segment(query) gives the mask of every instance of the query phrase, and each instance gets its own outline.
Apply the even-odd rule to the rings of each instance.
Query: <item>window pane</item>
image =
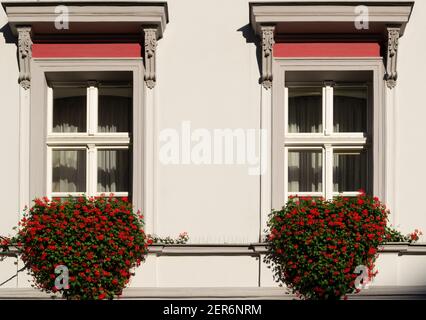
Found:
[[[366,190],[367,186],[367,152],[363,151],[335,151],[333,158],[333,170],[334,192],[355,192],[361,189]]]
[[[322,192],[322,150],[300,150],[296,151],[288,151],[288,192]]]
[[[366,120],[367,108],[367,87],[334,87],[333,119],[335,132],[366,132],[367,118]]]
[[[98,127],[98,132],[130,132],[130,127],[132,104],[132,88],[103,88],[99,88]]]
[[[86,192],[86,150],[52,150],[52,166],[53,170],[52,175],[52,192]]]
[[[69,87],[67,88],[53,88],[53,132],[71,133],[72,132],[86,132],[86,103],[87,105],[86,96],[86,88]]]
[[[304,132],[311,133],[317,133],[322,132],[322,87],[302,87],[292,88],[288,88],[289,100],[289,114],[288,131],[291,133],[300,133]]]
[[[97,156],[98,168],[98,177],[97,188],[98,192],[129,192],[129,178],[130,174],[129,157],[130,153],[128,149],[118,149],[116,150],[98,150]]]

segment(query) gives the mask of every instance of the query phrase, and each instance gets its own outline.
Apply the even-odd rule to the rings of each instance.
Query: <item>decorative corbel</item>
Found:
[[[265,89],[270,89],[272,86],[272,81],[273,77],[272,72],[273,47],[274,43],[274,36],[275,26],[261,26],[260,32],[261,30],[262,52],[262,68],[261,83]]]
[[[397,76],[397,65],[398,45],[400,34],[400,27],[387,27],[387,49],[386,82],[387,86],[391,89],[396,86]]]
[[[30,68],[30,62],[32,55],[32,47],[31,30],[31,26],[24,26],[20,27],[17,27],[18,35],[18,47],[19,67],[20,69],[18,83],[26,90],[30,88],[31,75]]]
[[[156,59],[157,37],[158,33],[157,28],[147,28],[143,29],[145,37],[145,41],[144,46],[145,50],[145,54],[144,58],[145,62],[145,75],[144,79],[148,88],[152,89],[155,87],[156,79]]]

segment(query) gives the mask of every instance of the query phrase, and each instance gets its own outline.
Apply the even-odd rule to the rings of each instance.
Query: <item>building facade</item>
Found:
[[[426,212],[422,205],[426,172],[423,168],[426,111],[422,101],[426,63],[421,57],[426,48],[426,3],[419,1],[263,1],[233,0],[101,1],[15,1],[1,1],[0,18],[0,90],[2,99],[0,114],[3,121],[1,139],[7,155],[2,157],[0,169],[3,208],[0,220],[0,234],[9,234],[18,221],[22,211],[35,197],[111,193],[130,197],[135,207],[144,211],[147,233],[167,237],[188,231],[190,242],[182,246],[153,246],[147,259],[130,283],[132,288],[146,288],[153,297],[170,294],[196,296],[278,296],[282,294],[263,259],[265,249],[262,243],[269,213],[283,205],[289,195],[309,195],[330,198],[340,193],[353,197],[360,188],[381,198],[391,209],[390,223],[406,233],[415,229],[426,230]],[[418,291],[426,285],[426,245],[388,244],[382,248],[377,266],[379,273],[372,288],[413,288]],[[6,278],[16,272],[15,258],[10,257],[0,264],[1,276]],[[21,273],[16,280],[4,286],[10,288],[29,288],[28,277]]]

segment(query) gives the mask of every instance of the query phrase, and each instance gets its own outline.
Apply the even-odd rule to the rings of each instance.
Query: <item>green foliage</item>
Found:
[[[391,226],[386,226],[385,231],[385,235],[384,240],[387,242],[399,242],[414,243],[418,241],[420,236],[422,235],[422,232],[416,229],[415,231],[410,234],[406,235],[404,235],[393,227]]]
[[[172,238],[169,236],[164,237],[160,237],[155,235],[147,235],[149,240],[151,240],[153,244],[185,244],[188,242],[189,238],[188,234],[187,232],[183,232],[179,234],[179,235],[176,239]]]
[[[139,265],[144,259],[147,252],[147,245],[153,241],[147,239],[143,230],[143,217],[138,213],[134,213],[131,203],[125,198],[116,198],[111,196],[91,198],[81,197],[77,199],[71,198],[63,200],[36,199],[33,207],[25,213],[21,221],[17,236],[1,243],[3,251],[11,244],[15,244],[27,269],[34,279],[34,286],[48,293],[60,291],[66,299],[111,299],[120,294],[129,281],[131,274],[131,269]],[[59,276],[55,272],[56,266],[66,266],[69,271],[69,288],[56,288],[55,279]]]
[[[276,280],[286,285],[295,293],[306,299],[339,299],[347,294],[359,291],[355,286],[355,281],[358,276],[355,272],[356,266],[365,266],[369,271],[369,279],[375,276],[373,269],[379,246],[384,243],[388,211],[378,198],[372,198],[362,193],[357,198],[338,197],[331,201],[309,197],[291,198],[283,208],[270,214],[268,223],[269,231],[267,239],[270,249],[265,261],[272,264]]]

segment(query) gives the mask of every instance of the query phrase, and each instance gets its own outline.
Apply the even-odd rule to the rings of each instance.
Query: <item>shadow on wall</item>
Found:
[[[237,31],[242,33],[242,36],[246,39],[246,43],[251,43],[255,44],[256,48],[256,57],[259,74],[260,75],[261,75],[262,71],[262,64],[261,66],[262,60],[262,46],[260,38],[256,36],[250,24],[247,24],[242,27],[238,29],[237,30]],[[259,75],[259,85],[261,82],[261,80]]]
[[[0,29],[0,33],[2,33],[6,43],[10,44],[12,43],[16,45],[17,45],[18,40],[17,37],[14,36],[9,25],[10,24],[4,24]]]
[[[0,32],[3,36],[4,40],[6,44],[14,44],[16,47],[16,61],[20,60],[19,59],[18,50],[18,38],[15,36],[14,36],[10,27],[9,24],[5,24],[0,28]],[[1,38],[1,34],[0,36]]]

